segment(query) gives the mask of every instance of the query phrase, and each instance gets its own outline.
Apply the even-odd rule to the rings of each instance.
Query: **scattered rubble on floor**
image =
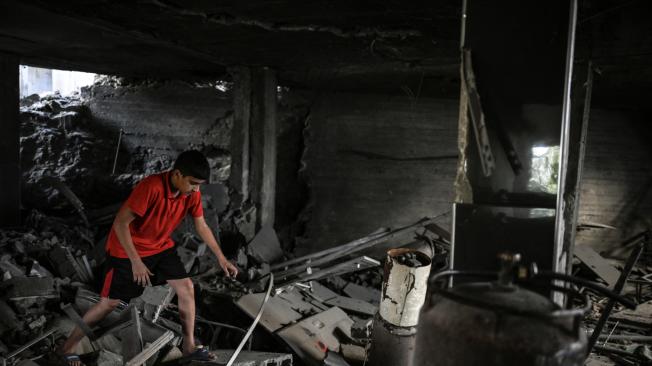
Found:
[[[236,251],[241,274],[237,281],[222,276],[213,256],[186,226],[174,235],[180,258],[193,277],[198,295],[198,308],[220,310],[199,312],[196,318],[198,339],[215,351],[219,359],[211,364],[224,364],[256,315],[265,297],[258,285],[266,284],[269,272],[277,276],[273,296],[268,300],[260,322],[246,348],[238,356],[234,365],[356,365],[364,362],[371,337],[372,318],[377,313],[381,295],[382,272],[379,261],[364,255],[364,251],[394,239],[400,234],[414,237],[428,220],[421,220],[413,225],[395,230],[384,230],[341,246],[303,258],[290,259],[290,253],[283,253],[273,228],[265,228]],[[58,217],[31,211],[23,228],[0,229],[0,356],[7,365],[28,364],[48,365],[60,362],[54,352],[74,326],[79,326],[86,336],[76,349],[85,365],[153,365],[164,361],[172,364],[180,358],[181,330],[172,290],[166,286],[147,287],[143,295],[127,304],[123,303],[100,323],[92,327],[83,324],[82,315],[100,299],[98,292],[104,275],[102,266],[105,235],[100,228],[108,228],[117,206],[87,210],[77,196],[67,195],[70,202],[79,201],[67,216]],[[224,319],[218,315],[225,310],[237,315]],[[274,342],[265,342],[266,337],[274,337]]]
[[[652,262],[649,255],[652,251],[652,238],[649,229],[622,244],[620,249],[635,251],[639,248],[643,253],[635,263],[632,270],[625,283],[622,294],[639,304],[635,310],[626,309],[617,306],[612,312],[608,314],[607,320],[585,365],[601,366],[606,365],[639,365],[652,364],[652,303]],[[600,254],[588,249],[581,249],[576,257],[579,261],[575,267],[574,273],[587,279],[604,282],[608,284],[618,280],[625,266],[621,261],[603,258]],[[600,318],[608,307],[608,299],[589,294],[593,307],[591,311],[584,320],[587,330],[587,336],[590,337]]]

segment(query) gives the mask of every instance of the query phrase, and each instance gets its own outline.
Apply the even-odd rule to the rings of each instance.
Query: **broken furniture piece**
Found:
[[[337,307],[334,307],[330,309],[302,320],[295,324],[289,325],[276,333],[287,342],[290,347],[302,358],[317,360],[325,360],[328,351],[336,352],[340,352],[340,342],[335,335],[336,330],[351,339],[351,328],[353,322],[346,313]]]

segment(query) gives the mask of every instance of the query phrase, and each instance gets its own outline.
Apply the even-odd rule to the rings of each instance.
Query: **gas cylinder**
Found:
[[[563,308],[541,294],[514,284],[510,278],[517,255],[507,257],[497,281],[481,281],[461,283],[451,288],[438,288],[433,285],[422,311],[417,329],[414,366],[506,366],[510,365],[555,366],[582,366],[586,356],[586,336],[580,325],[589,304],[583,308]],[[465,274],[461,272],[450,271],[440,274],[441,278]]]

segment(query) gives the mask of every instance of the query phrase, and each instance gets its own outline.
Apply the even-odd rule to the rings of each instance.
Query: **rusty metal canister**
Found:
[[[586,355],[586,338],[580,326],[582,311],[562,309],[546,297],[513,284],[496,282],[463,283],[449,290],[433,294],[423,309],[418,328],[414,364],[420,366],[499,366],[520,365],[557,366],[582,366]]]
[[[379,310],[375,317],[368,365],[373,366],[387,365],[400,366],[411,366],[414,353],[415,340],[419,315],[427,294],[427,283],[430,271],[431,261],[428,256],[416,250],[404,248],[397,248],[388,251],[384,269],[384,276],[381,299]]]

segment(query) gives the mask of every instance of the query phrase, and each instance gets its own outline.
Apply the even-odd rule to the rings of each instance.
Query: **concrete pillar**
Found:
[[[251,138],[250,142],[251,152],[250,180],[252,201],[256,203],[258,211],[256,229],[269,225],[273,226],[275,219],[275,207],[277,152],[276,126],[277,86],[276,73],[271,69],[265,67],[253,69],[252,74],[252,83]]]
[[[247,201],[249,197],[250,144],[250,131],[251,109],[252,89],[251,70],[247,67],[234,67],[230,71],[234,81],[233,101],[234,113],[234,117],[231,141],[231,163],[230,184],[234,188],[242,195],[242,202]]]
[[[19,127],[19,60],[17,56],[9,55],[0,53],[0,129],[3,133],[0,133],[0,227],[16,226],[20,224],[20,184]]]
[[[275,216],[276,177],[277,157],[276,117],[277,95],[277,83],[275,71],[265,67],[260,68],[234,67],[230,71],[234,79],[234,122],[231,145],[232,160],[231,165],[231,185],[242,194],[242,202],[249,200],[256,205],[257,210],[256,221],[256,231],[266,225],[273,225]]]

